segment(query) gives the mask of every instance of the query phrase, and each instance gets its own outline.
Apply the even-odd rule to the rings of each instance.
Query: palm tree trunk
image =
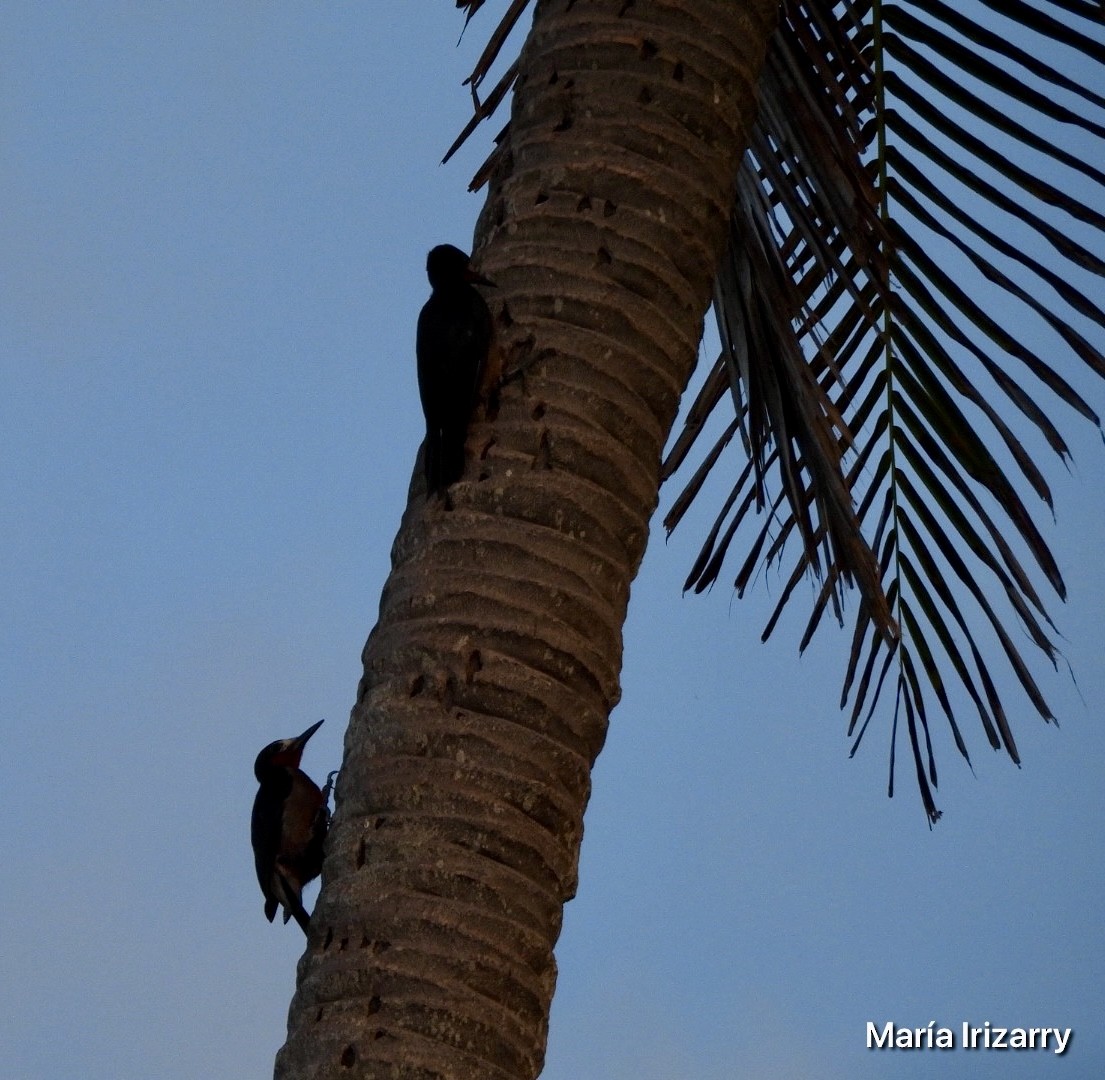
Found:
[[[452,507],[425,498],[417,479],[398,535],[350,726],[323,882],[276,1072],[279,1078],[380,1077],[518,1080],[535,1077],[542,1067],[563,904],[573,896],[591,771],[619,693],[623,619],[657,499],[660,454],[694,363],[715,269],[724,247],[734,179],[755,107],[754,86],[778,7],[773,0],[541,0],[523,53],[510,126],[478,230],[478,264],[500,287],[491,299],[507,371],[524,366],[524,375],[504,386],[497,414],[472,426],[465,479],[452,490]]]

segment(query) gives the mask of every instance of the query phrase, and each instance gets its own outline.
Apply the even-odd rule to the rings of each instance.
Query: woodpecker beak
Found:
[[[320,720],[305,731],[293,740],[290,749],[294,750],[301,754],[306,744],[311,737],[323,724],[325,720]]]

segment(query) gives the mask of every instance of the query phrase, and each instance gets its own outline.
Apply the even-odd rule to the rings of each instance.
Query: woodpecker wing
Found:
[[[416,350],[419,392],[427,426],[426,461],[427,487],[431,491],[446,487],[460,477],[464,463],[463,450],[468,424],[477,401],[491,340],[492,327],[491,314],[485,301],[469,283],[462,282],[455,285],[436,289],[422,309],[417,325]]]
[[[491,339],[491,315],[485,301],[473,287],[467,283],[455,288],[436,290],[423,307],[417,324],[416,345],[419,391],[427,423],[447,427],[462,413],[466,421],[474,405]]]
[[[301,895],[303,886],[320,875],[329,820],[328,810],[319,787],[300,769],[279,768],[271,771],[260,786],[254,804],[251,825],[251,834],[258,880],[265,899],[265,914],[271,923],[279,905],[285,908],[285,923],[292,914],[303,925]]]
[[[292,788],[292,779],[290,771],[285,769],[275,769],[268,775],[258,789],[254,802],[251,821],[251,837],[258,881],[265,898],[265,914],[269,921],[274,919],[279,900],[274,884],[274,875],[277,859],[281,855],[283,836],[283,807]]]

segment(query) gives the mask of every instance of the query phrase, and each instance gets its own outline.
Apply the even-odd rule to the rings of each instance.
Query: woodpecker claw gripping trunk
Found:
[[[591,770],[619,695],[622,621],[657,499],[660,454],[695,359],[714,274],[725,240],[734,180],[755,108],[754,86],[777,9],[773,2],[543,0],[522,54],[510,125],[477,232],[476,263],[499,287],[490,299],[505,369],[525,372],[504,386],[497,415],[472,424],[465,477],[451,489],[451,506],[423,498],[416,482],[394,546],[379,617],[364,650],[364,671],[347,740],[320,894],[276,1070],[281,1078],[376,1077],[527,1080],[541,1071],[556,970],[553,954],[565,902],[573,896]]]

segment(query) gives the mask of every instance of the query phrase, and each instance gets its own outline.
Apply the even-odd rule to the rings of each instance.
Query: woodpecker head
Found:
[[[325,721],[321,719],[297,737],[274,741],[262,749],[256,758],[254,770],[256,779],[260,782],[266,770],[274,768],[298,768],[306,743]]]
[[[494,287],[494,283],[482,276],[472,268],[469,256],[453,245],[443,244],[435,247],[428,253],[426,266],[428,278],[432,288],[454,286],[462,283],[475,284]]]

